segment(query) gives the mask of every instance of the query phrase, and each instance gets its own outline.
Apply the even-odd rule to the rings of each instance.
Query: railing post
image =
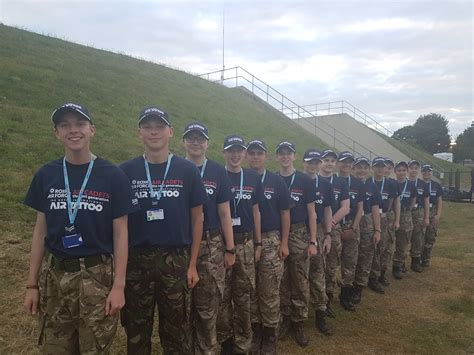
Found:
[[[254,95],[254,75],[252,75],[252,92]]]
[[[238,87],[238,67],[234,68],[237,70],[235,70],[236,72],[235,76],[236,80],[236,87]]]
[[[266,100],[268,104],[269,98],[269,87],[267,83],[266,88]]]
[[[333,147],[336,148],[336,136],[335,138],[336,132],[336,130],[333,126]]]

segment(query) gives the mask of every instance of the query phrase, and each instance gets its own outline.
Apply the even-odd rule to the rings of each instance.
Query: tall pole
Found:
[[[224,52],[225,46],[225,9],[223,9],[222,28],[222,67],[221,80],[221,84],[223,85],[224,79],[224,75],[225,65],[224,58],[225,50]]]

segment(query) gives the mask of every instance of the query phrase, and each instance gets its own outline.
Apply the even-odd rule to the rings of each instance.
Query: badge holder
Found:
[[[240,226],[241,224],[241,218],[239,217],[234,217],[236,218],[232,218],[232,226]]]
[[[66,234],[62,237],[62,243],[64,248],[67,249],[78,247],[82,245],[83,245],[83,241],[82,236],[75,227],[76,226],[72,225],[70,226],[65,228],[65,230]]]
[[[147,222],[150,222],[158,220],[164,220],[164,210],[159,208],[158,207],[158,201],[154,200],[152,202],[152,207],[149,211],[148,209],[146,215],[147,218]]]

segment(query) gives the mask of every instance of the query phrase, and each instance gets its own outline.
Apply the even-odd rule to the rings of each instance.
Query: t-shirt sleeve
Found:
[[[334,201],[334,192],[332,186],[329,184],[327,184],[326,187],[326,197],[323,202],[323,207],[329,207],[333,205]]]
[[[113,175],[111,183],[112,184],[111,193],[111,200],[112,218],[115,219],[134,212],[138,210],[139,206],[138,199],[134,197],[129,178],[127,176],[121,168],[117,168],[115,173]]]
[[[429,189],[429,184],[425,183],[424,187],[423,196],[425,198],[430,196]]]
[[[288,210],[290,207],[290,196],[287,188],[285,183],[281,177],[277,176],[278,180],[278,184],[277,189],[278,187],[278,207],[280,211],[284,210]]]
[[[313,183],[311,179],[305,176],[303,178],[305,203],[307,204],[316,201],[316,187]]]
[[[411,198],[417,197],[417,193],[418,194],[416,186],[413,184],[411,184],[410,193],[411,191]]]
[[[220,169],[219,173],[220,177],[220,178],[216,200],[217,204],[220,204],[231,200],[233,197],[231,190],[231,183],[227,173],[226,173],[224,169]]]
[[[341,186],[340,201],[346,200],[349,199],[349,188],[348,184],[344,179],[340,179],[341,181]]]
[[[380,205],[381,205],[381,195],[376,185],[374,183],[373,188],[374,192],[372,197],[371,206]]]
[[[252,204],[254,205],[262,203],[265,199],[265,197],[263,187],[260,179],[257,175],[256,181],[256,185],[255,194],[253,194],[252,199]]]
[[[359,183],[357,196],[356,200],[359,204],[359,202],[363,202],[364,198],[365,188],[363,183]]]
[[[204,185],[200,176],[200,173],[197,167],[194,166],[189,170],[191,186],[190,197],[190,208],[193,208],[202,205],[207,202],[208,198]]]
[[[443,197],[444,193],[441,185],[437,183],[437,195],[435,196],[439,197]]]
[[[45,202],[44,189],[42,183],[42,176],[41,171],[38,171],[33,178],[26,196],[24,202],[26,205],[40,212],[45,212]]]

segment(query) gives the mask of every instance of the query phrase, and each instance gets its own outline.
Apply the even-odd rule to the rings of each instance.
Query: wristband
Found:
[[[39,286],[37,285],[26,285],[26,289],[34,289],[39,290]]]
[[[259,242],[254,242],[254,246],[262,246],[262,242],[261,241]]]
[[[312,245],[317,246],[317,242],[315,241],[310,241],[309,244]]]
[[[230,254],[235,255],[236,250],[235,247],[232,249],[226,249],[225,252],[226,253]]]

